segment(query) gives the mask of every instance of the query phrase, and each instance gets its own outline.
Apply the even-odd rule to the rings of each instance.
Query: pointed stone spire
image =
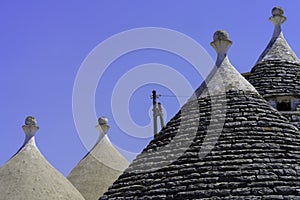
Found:
[[[269,20],[274,24],[274,30],[273,35],[268,45],[260,56],[257,62],[250,72],[247,76],[247,80],[252,84],[263,97],[269,100],[273,98],[272,103],[278,96],[293,96],[297,97],[300,92],[300,84],[299,80],[300,66],[300,62],[298,58],[288,44],[283,35],[282,31],[281,26],[286,20],[283,9],[279,7],[272,8],[272,15]]]
[[[217,56],[215,67],[202,84],[196,91],[197,98],[200,94],[202,98],[203,97],[211,95],[226,94],[226,92],[234,90],[236,91],[240,90],[253,92],[258,93],[254,87],[233,67],[228,58],[227,53],[228,50],[232,44],[232,41],[230,40],[227,32],[223,30],[219,30],[214,33],[213,42],[211,42],[211,46],[216,50]]]
[[[96,127],[100,134],[98,140],[93,148],[87,154],[77,165],[71,172],[67,177],[70,181],[84,197],[87,200],[94,200],[98,199],[102,194],[108,190],[108,189],[119,176],[129,165],[128,161],[114,148],[106,134],[110,128],[107,117],[103,116],[98,119],[98,124]]]
[[[287,18],[284,15],[284,10],[280,7],[274,7],[272,10],[272,15],[269,19],[274,25],[274,29],[273,34],[271,40],[266,48],[260,56],[256,64],[266,61],[270,61],[277,60],[286,61],[294,63],[300,63],[299,59],[298,58],[293,51],[285,39],[283,34],[282,31],[281,25],[285,22]]]
[[[15,200],[19,199],[42,200],[40,199],[49,200],[58,199],[63,200],[67,200],[71,199],[76,200],[85,200],[82,196],[70,182],[47,161],[41,153],[35,144],[34,136],[39,128],[35,118],[31,116],[26,118],[25,123],[22,127],[26,135],[24,144],[16,154],[6,163],[0,168],[0,200]]]

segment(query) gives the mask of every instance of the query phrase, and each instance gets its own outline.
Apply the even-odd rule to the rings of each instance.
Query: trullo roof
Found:
[[[71,200],[85,200],[82,196],[70,182],[47,161],[40,152],[35,143],[34,135],[39,128],[36,124],[35,118],[31,117],[27,117],[23,130],[26,134],[24,145],[21,148],[9,161],[0,168],[0,200]]]
[[[274,30],[273,35],[269,43],[266,48],[260,56],[256,64],[252,69],[250,73],[246,75],[248,80],[258,91],[263,97],[268,97],[290,95],[300,95],[300,61],[287,42],[284,37],[281,28],[281,24],[285,22],[286,18],[283,14],[284,14],[283,9],[279,7],[274,7],[272,11],[272,17],[270,17],[270,21],[274,24]]]
[[[265,101],[249,83],[236,71],[227,58],[227,50],[231,43],[226,32],[222,31],[216,31],[212,45],[216,49],[218,56],[215,68],[207,79],[207,84],[202,85],[196,92],[196,98],[192,98],[182,107],[180,111],[150,143],[100,199],[104,200],[137,199],[141,200],[146,199],[279,199],[300,197],[300,159],[300,136],[297,128],[292,125]],[[205,90],[204,85],[209,86]]]
[[[128,161],[114,148],[106,134],[109,128],[107,118],[102,117],[98,120],[100,125],[96,126],[100,133],[100,136],[98,141],[94,147],[78,164],[71,172],[68,177],[67,177],[78,190],[84,196],[86,200],[96,200],[105,193],[108,189],[119,176],[129,165]]]

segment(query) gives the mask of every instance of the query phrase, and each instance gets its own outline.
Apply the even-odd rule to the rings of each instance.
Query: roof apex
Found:
[[[272,10],[272,15],[269,19],[274,25],[274,29],[272,37],[269,43],[257,61],[256,64],[266,61],[278,60],[291,62],[292,63],[300,63],[299,59],[293,51],[285,39],[282,32],[281,25],[285,22],[287,18],[282,14],[284,14],[284,10],[280,7],[274,7]]]
[[[232,44],[232,41],[230,40],[229,39],[228,33],[224,30],[219,30],[215,32],[213,38],[214,41],[210,43],[211,45],[215,50],[218,56],[217,58],[216,65],[217,67],[220,66],[225,57],[226,57],[228,49],[229,49]]]
[[[23,146],[30,144],[35,146],[35,142],[34,137],[36,133],[39,129],[39,126],[37,126],[37,122],[35,117],[31,116],[28,116],[25,121],[25,125],[22,126],[22,128],[26,136],[25,139]]]
[[[26,118],[25,125],[22,126],[26,136],[24,144],[16,154],[0,168],[0,200],[30,199],[33,200],[46,199],[44,200],[57,199],[66,200],[70,199],[79,200],[85,200],[82,196],[70,182],[47,161],[36,146],[34,140],[34,135],[38,129],[35,118],[30,116]]]
[[[239,90],[253,92],[259,94],[256,90],[232,65],[228,59],[227,52],[232,43],[228,36],[228,32],[221,30],[223,31],[216,31],[214,35],[214,40],[211,44],[217,53],[217,58],[215,66],[205,80],[201,85],[196,91],[196,96],[199,97],[199,96],[203,97],[216,94],[223,94],[229,91],[233,90],[237,91]]]
[[[74,168],[70,173],[67,178],[87,200],[99,198],[102,194],[108,190],[108,189],[124,170],[129,166],[129,162],[124,158],[112,144],[106,134],[109,128],[108,124],[108,120],[105,116],[98,118],[98,124],[96,127],[100,134],[98,140],[95,145],[86,155]]]

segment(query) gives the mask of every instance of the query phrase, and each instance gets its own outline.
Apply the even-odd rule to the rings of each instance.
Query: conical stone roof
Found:
[[[26,134],[26,138],[24,144],[18,152],[5,164],[0,169],[0,200],[71,200],[85,200],[82,196],[69,181],[52,166],[42,155],[35,144],[35,140],[34,136],[39,127],[37,126],[34,117],[28,117],[23,128]]]
[[[263,97],[267,97],[289,95],[300,95],[300,62],[298,58],[293,51],[285,39],[282,32],[281,28],[281,24],[285,22],[286,18],[283,14],[283,9],[279,7],[275,7],[272,11],[272,17],[270,17],[270,21],[274,24],[274,30],[273,35],[269,43],[266,48],[260,56],[256,64],[252,69],[250,74],[246,75],[248,80],[258,91]]]
[[[129,166],[129,162],[114,148],[106,134],[109,128],[107,118],[102,117],[98,120],[100,125],[96,126],[100,133],[100,136],[98,141],[91,151],[85,156],[71,172],[67,178],[78,190],[82,194],[86,200],[96,200],[105,193],[108,189],[124,170]]]
[[[100,199],[104,200],[125,199],[255,199],[290,199],[300,197],[299,169],[300,165],[300,138],[298,129],[293,126],[264,100],[257,92],[233,67],[228,60],[226,53],[231,43],[228,38],[227,34],[222,31],[215,32],[213,45],[218,54],[216,66],[207,80],[208,84],[206,89],[202,85],[196,92],[196,98],[192,98],[182,107],[180,111],[150,143]]]

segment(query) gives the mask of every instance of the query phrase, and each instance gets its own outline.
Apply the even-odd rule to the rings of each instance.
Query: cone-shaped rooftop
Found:
[[[85,200],[82,196],[71,183],[50,164],[43,156],[38,149],[35,143],[35,134],[39,128],[36,124],[35,118],[30,116],[26,118],[25,124],[22,127],[26,135],[24,144],[18,152],[5,164],[0,169],[0,200],[17,200],[21,199],[28,200],[52,200],[56,199],[63,200]]]
[[[226,31],[221,30],[214,33],[213,40],[215,41],[211,42],[211,46],[216,50],[217,54],[217,58],[215,66],[204,82],[202,84],[196,91],[197,98],[200,94],[203,98],[204,97],[209,95],[209,93],[216,94],[225,93],[223,92],[234,90],[240,90],[252,92],[257,93],[256,89],[243,77],[240,74],[231,64],[227,56],[227,52],[232,43],[229,39]]]
[[[212,44],[218,53],[218,57],[215,68],[208,78],[207,89],[199,88],[197,91],[200,96],[191,99],[182,107],[180,111],[150,143],[100,199],[104,200],[119,199],[263,199],[300,197],[299,167],[300,141],[298,130],[268,104],[242,76],[234,70],[227,57],[226,53],[231,43],[224,31],[217,31]],[[234,79],[227,79],[232,77],[230,73],[234,73]],[[219,82],[224,86],[218,87]],[[219,79],[223,79],[223,84]]]
[[[273,35],[269,43],[266,48],[260,56],[256,64],[252,69],[250,74],[246,75],[248,80],[258,91],[262,96],[267,97],[287,95],[295,95],[300,94],[300,62],[298,58],[293,51],[285,39],[282,32],[281,26],[286,20],[283,9],[279,7],[274,7],[272,10],[272,15],[269,20],[274,24],[274,30]]]
[[[271,40],[266,48],[260,56],[257,62],[257,64],[262,62],[269,61],[274,61],[278,60],[281,61],[285,61],[299,64],[300,62],[298,58],[293,51],[287,42],[284,37],[281,29],[281,25],[286,21],[286,17],[282,14],[284,14],[284,10],[280,7],[274,7],[272,10],[272,15],[269,19],[274,25],[274,31]]]
[[[99,123],[96,127],[100,133],[99,140],[93,148],[78,164],[71,172],[68,177],[67,177],[78,190],[83,195],[86,200],[98,200],[101,195],[108,190],[108,189],[124,170],[128,167],[129,163],[113,146],[110,141],[106,134],[109,128],[108,121],[106,117],[100,117],[98,121]]]

